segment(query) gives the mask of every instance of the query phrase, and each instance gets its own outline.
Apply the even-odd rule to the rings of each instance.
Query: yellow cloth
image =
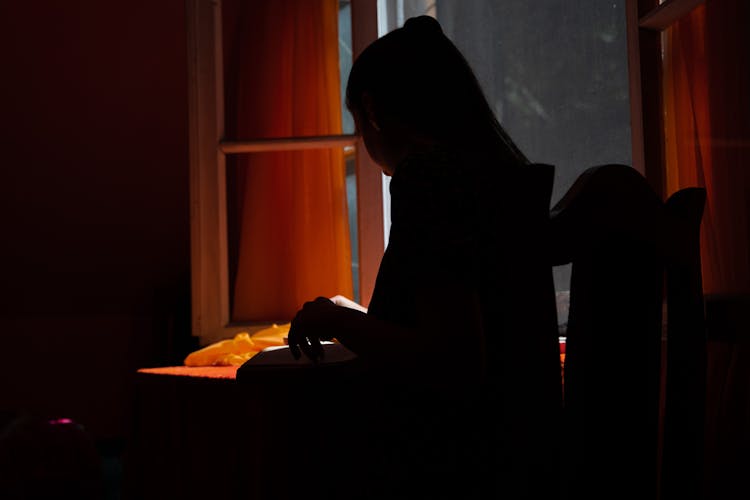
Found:
[[[240,332],[231,339],[224,340],[211,344],[189,354],[184,361],[185,366],[235,366],[240,365],[265,348],[272,346],[281,346],[286,344],[286,338],[290,327],[290,323],[280,325],[274,324],[270,327],[258,331],[251,335],[246,332]]]

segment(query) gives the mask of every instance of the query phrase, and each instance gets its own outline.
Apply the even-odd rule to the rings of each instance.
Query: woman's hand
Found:
[[[288,344],[291,352],[295,359],[299,359],[302,352],[310,359],[315,362],[323,358],[324,353],[321,341],[331,340],[334,336],[337,313],[341,309],[329,299],[324,297],[319,297],[314,300],[305,303],[292,320],[288,334]]]

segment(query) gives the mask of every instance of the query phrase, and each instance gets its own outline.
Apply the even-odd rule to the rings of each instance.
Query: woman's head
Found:
[[[372,142],[403,141],[408,145],[434,143],[446,148],[462,151],[468,150],[501,162],[526,160],[498,123],[470,66],[452,41],[445,36],[438,22],[427,15],[408,19],[403,27],[386,34],[367,47],[354,62],[347,85],[347,104],[358,123],[366,125],[367,130],[361,130],[371,154],[377,156],[381,145]]]

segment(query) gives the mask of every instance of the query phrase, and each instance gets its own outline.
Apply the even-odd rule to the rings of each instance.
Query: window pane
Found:
[[[477,0],[470,2],[455,0],[437,0],[437,15],[447,34],[458,45],[474,68],[500,121],[519,146],[532,161],[553,164],[556,168],[552,204],[556,203],[584,169],[597,164],[610,163],[631,164],[629,90],[624,0],[605,2],[598,0],[550,0],[535,2],[524,0]],[[560,291],[569,289],[570,266],[555,268],[556,288]]]
[[[354,120],[346,105],[346,87],[353,60],[351,14],[350,0],[339,0],[338,33],[341,107],[342,117],[342,134],[353,134],[355,130]],[[356,164],[356,156],[354,147],[344,149],[344,154],[346,169],[346,192],[351,251],[351,258],[353,289],[353,301],[361,303],[360,290],[359,257],[359,239],[358,234]]]
[[[338,30],[340,79],[340,86],[342,117],[342,130],[344,134],[353,134],[355,129],[353,119],[345,104],[345,91],[349,73],[350,73],[353,60],[353,56],[351,30],[351,9],[349,0],[340,0],[339,5]]]
[[[227,216],[231,318],[232,323],[289,321],[304,302],[318,296],[344,295],[355,299],[354,284],[358,282],[356,251],[349,242],[356,242],[356,226],[349,226],[354,215],[347,207],[356,205],[356,199],[349,201],[348,196],[356,183],[352,172],[348,175],[346,165],[354,155],[352,148],[330,148],[299,151],[271,152],[231,155],[227,157]]]
[[[467,2],[452,0],[437,0],[437,15],[446,32],[466,55],[475,70],[500,121],[532,161],[550,163],[557,167],[553,203],[557,201],[584,169],[597,164],[613,162],[631,164],[629,115],[629,96],[624,1],[576,0],[549,0],[541,2],[522,0],[491,0]]]
[[[229,272],[230,316],[233,323],[281,321],[290,319],[296,307],[318,295],[343,294],[358,301],[358,273],[356,209],[356,184],[353,147],[297,151],[230,154],[226,156],[227,227]],[[267,138],[284,138],[354,133],[353,120],[344,105],[344,88],[352,64],[350,2],[299,2],[291,9],[282,2],[244,2],[240,0],[224,0],[222,4],[225,117],[225,137],[231,142]]]
[[[356,170],[356,157],[355,150],[353,147],[345,151],[346,177],[346,188],[347,206],[351,252],[351,260],[353,287],[353,300],[358,303],[361,303],[360,288],[359,258],[359,243],[357,218],[357,193]]]
[[[556,203],[583,170],[596,164],[611,163],[632,164],[631,150],[625,0],[576,0],[385,0],[388,30],[400,25],[410,17],[422,14],[432,15],[439,20],[447,36],[453,40],[473,67],[500,122],[531,161],[552,164],[556,167],[552,204]],[[568,316],[565,290],[569,289],[570,265],[554,268],[562,321]]]
[[[224,124],[226,140],[237,141],[267,138],[330,135],[354,132],[353,120],[344,106],[344,90],[352,62],[351,39],[351,17],[349,1],[340,1],[337,6],[326,2],[297,2],[292,9],[283,2],[245,2],[241,0],[222,0],[222,37],[225,111]]]

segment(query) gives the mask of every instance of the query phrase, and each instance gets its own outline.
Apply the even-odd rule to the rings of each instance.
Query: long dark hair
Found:
[[[364,114],[363,93],[371,95],[376,120],[384,127],[396,123],[412,132],[429,138],[444,146],[460,151],[466,151],[500,164],[527,164],[528,160],[500,125],[473,71],[463,55],[449,38],[444,34],[440,25],[433,17],[419,16],[407,20],[403,27],[390,32],[369,45],[354,62],[348,81],[346,93],[347,105],[350,110]]]

